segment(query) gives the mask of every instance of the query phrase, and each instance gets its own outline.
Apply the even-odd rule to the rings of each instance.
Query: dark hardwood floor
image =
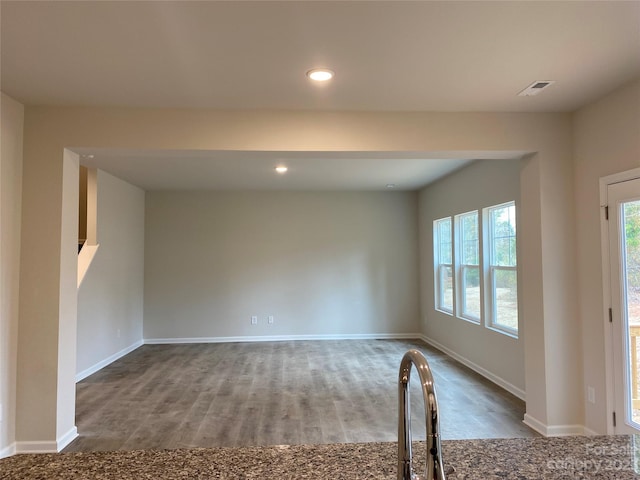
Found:
[[[64,451],[87,451],[125,449],[335,443],[352,442],[397,441],[397,373],[402,356],[409,348],[417,348],[425,354],[433,370],[441,414],[442,439],[454,439],[538,436],[522,423],[525,407],[523,402],[447,356],[419,341],[383,340],[343,340],[246,343],[166,345],[145,345],[77,384],[77,424],[80,436]],[[412,378],[411,396],[414,439],[424,439],[424,414],[418,379],[416,373]]]

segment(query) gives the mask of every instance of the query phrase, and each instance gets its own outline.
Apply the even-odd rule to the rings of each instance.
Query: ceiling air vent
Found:
[[[520,92],[517,96],[534,96],[539,94],[543,90],[555,83],[555,81],[547,80],[542,81],[536,81]]]

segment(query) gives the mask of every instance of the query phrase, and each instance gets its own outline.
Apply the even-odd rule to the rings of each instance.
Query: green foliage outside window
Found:
[[[628,318],[630,323],[640,323],[640,201],[625,203],[623,212],[624,218],[626,267],[626,271],[628,311]]]
[[[493,233],[493,242],[492,265],[503,266],[516,266],[516,238],[515,215],[515,207],[512,205],[492,210],[491,225]]]

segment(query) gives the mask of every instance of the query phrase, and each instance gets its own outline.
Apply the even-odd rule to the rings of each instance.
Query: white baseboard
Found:
[[[57,439],[56,444],[57,451],[60,452],[75,439],[78,437],[78,431],[76,425],[66,433]]]
[[[588,435],[588,432],[596,433],[580,425],[547,425],[532,416],[525,413],[523,423],[539,433],[546,437],[576,436]]]
[[[304,340],[342,340],[365,339],[421,339],[422,335],[417,333],[409,334],[394,333],[390,334],[379,333],[377,334],[340,334],[318,335],[287,335],[265,336],[239,336],[217,337],[189,337],[167,338],[154,338],[144,339],[144,344],[174,344],[197,343],[226,343],[249,342],[287,341]]]
[[[20,441],[16,443],[15,454],[28,453],[58,453],[57,445],[57,441]]]
[[[21,441],[14,443],[13,454],[32,453],[58,453],[73,441],[78,435],[77,427],[73,426],[68,432],[61,436],[55,441]]]
[[[8,457],[14,455],[16,452],[16,444],[15,442],[0,450],[0,459]]]
[[[542,435],[547,437],[547,425],[541,422],[527,413],[525,413],[523,423]]]
[[[551,425],[547,427],[547,436],[574,436],[578,435],[580,436],[584,435],[584,426],[576,424],[572,425]]]
[[[432,346],[445,353],[449,356],[501,387],[520,399],[526,402],[526,392],[507,381],[471,361],[448,348],[438,342],[423,335],[420,335],[420,339]]]
[[[597,432],[586,427],[584,427],[583,430],[583,434],[586,436],[595,436],[599,435]]]
[[[84,379],[103,368],[129,353],[138,348],[144,344],[143,340],[139,340],[133,344],[101,361],[90,367],[76,374],[76,383]]]

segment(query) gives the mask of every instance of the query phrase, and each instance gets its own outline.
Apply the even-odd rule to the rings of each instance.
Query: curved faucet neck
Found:
[[[414,476],[412,464],[411,429],[409,387],[412,367],[415,366],[419,374],[425,409],[426,431],[426,442],[427,454],[425,476],[425,480],[445,480],[441,449],[437,399],[431,370],[426,359],[422,353],[417,350],[413,349],[405,353],[400,366],[398,382],[399,390],[398,443],[398,480],[415,480],[419,477]]]

